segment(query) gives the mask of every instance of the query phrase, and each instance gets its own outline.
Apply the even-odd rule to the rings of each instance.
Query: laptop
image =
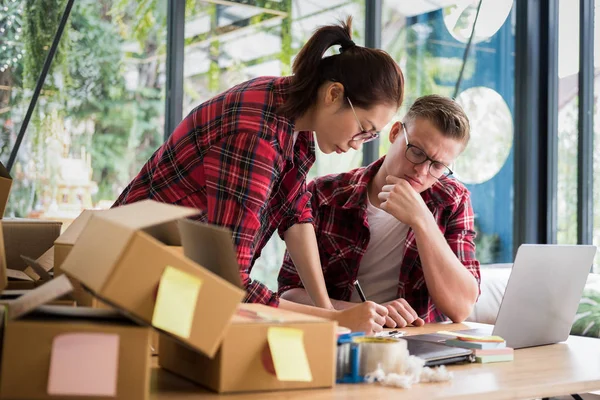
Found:
[[[417,356],[425,361],[424,366],[433,367],[431,366],[444,365],[465,362],[474,362],[475,359],[471,349],[466,349],[447,346],[443,344],[426,341],[414,340],[410,340],[411,336],[402,337],[407,340],[409,355]]]
[[[407,348],[410,355],[419,357],[425,361],[424,365],[429,367],[439,365],[451,364],[463,362],[474,362],[475,358],[470,349],[447,346],[442,343],[436,343],[436,340],[410,340],[413,338],[427,335],[405,336],[407,332],[400,330],[387,330],[374,334],[375,337],[398,338],[407,340]]]
[[[515,349],[552,344],[564,341],[568,338],[596,251],[596,245],[535,245],[527,244],[519,247],[494,326],[487,329],[470,329],[457,332],[475,335],[498,335],[505,339],[507,346]],[[449,336],[436,334],[426,334],[406,337],[408,339],[432,342],[444,342]]]

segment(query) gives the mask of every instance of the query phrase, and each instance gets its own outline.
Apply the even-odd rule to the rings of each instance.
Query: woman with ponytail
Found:
[[[370,301],[343,311],[336,311],[331,304],[323,278],[310,207],[310,194],[306,192],[306,176],[315,160],[315,141],[323,153],[343,153],[377,137],[380,131],[391,119],[402,103],[404,84],[402,72],[392,58],[384,51],[357,46],[351,39],[351,17],[346,22],[318,29],[300,51],[293,64],[293,75],[288,77],[259,77],[236,86],[198,106],[181,122],[169,138],[154,154],[120,196],[114,207],[146,199],[196,208],[202,211],[197,220],[229,228],[232,232],[242,280],[247,291],[246,301],[271,305],[337,320],[340,325],[368,332],[379,331],[385,322],[386,309]],[[316,307],[297,304],[281,299],[263,284],[250,278],[250,272],[261,251],[276,229],[282,237],[307,291]],[[340,54],[324,57],[326,51],[334,45],[341,45]]]

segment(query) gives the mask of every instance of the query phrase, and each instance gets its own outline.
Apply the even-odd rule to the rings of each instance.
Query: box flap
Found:
[[[0,294],[0,301],[4,302],[6,301],[13,300],[26,294],[30,292],[30,290],[6,290]]]
[[[20,318],[24,320],[65,320],[74,321],[78,320],[122,324],[140,326],[116,310],[101,309],[89,307],[77,307],[53,305],[43,305],[38,307],[34,310]]]
[[[61,266],[61,271],[88,287],[95,293],[100,293],[104,284],[109,278],[123,251],[128,245],[135,232],[128,227],[114,222],[110,219],[104,218],[111,210],[92,215],[79,237]]]
[[[41,265],[44,270],[48,272],[52,270],[53,269],[54,261],[54,246],[49,249],[36,260],[39,265]]]
[[[56,244],[65,244],[70,245],[74,244],[77,239],[85,227],[92,215],[103,212],[100,210],[84,210],[66,229],[54,242]]]
[[[0,292],[5,289],[8,283],[7,280],[7,267],[5,250],[4,245],[3,230],[0,222]]]
[[[11,269],[7,269],[6,271],[6,275],[9,280],[29,281],[33,281],[34,280],[22,271]]]
[[[232,324],[260,323],[267,323],[271,324],[276,323],[331,323],[332,321],[322,318],[273,307],[260,304],[243,303],[238,306],[237,313],[232,317]]]
[[[49,280],[53,278],[50,275],[43,266],[36,261],[24,255],[21,255],[21,257],[26,264],[33,269],[33,270],[39,277],[39,279],[44,280]]]
[[[235,248],[234,248],[231,231],[227,229],[187,219],[183,219],[178,221],[181,238],[185,256],[198,264],[214,273],[237,287],[242,288],[242,286]]]
[[[66,276],[63,275],[46,283],[30,291],[24,295],[13,301],[8,306],[8,319],[15,319],[25,315],[40,306],[50,301],[54,300],[71,292],[73,288],[69,280]]]
[[[40,277],[32,268],[28,266],[23,271],[26,275],[30,277],[34,282],[40,281],[41,278]]]
[[[112,221],[121,225],[126,226],[133,230],[139,230],[147,228],[183,218],[199,214],[200,210],[157,202],[152,200],[146,200],[130,204],[107,210],[102,213],[102,218]]]
[[[4,215],[5,209],[8,202],[9,194],[10,196],[10,191],[12,184],[12,179],[8,171],[4,165],[0,161],[0,220]]]

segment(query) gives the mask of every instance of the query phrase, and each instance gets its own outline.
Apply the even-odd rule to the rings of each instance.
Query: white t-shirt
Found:
[[[379,303],[384,303],[396,299],[399,280],[399,275],[405,248],[405,242],[409,226],[399,221],[393,216],[383,210],[373,206],[367,196],[367,216],[370,229],[370,241],[360,264],[357,277],[367,299]],[[361,302],[360,297],[355,289],[351,298],[351,302]]]
[[[294,147],[297,140],[299,133],[299,131],[294,131],[293,134],[293,145]]]

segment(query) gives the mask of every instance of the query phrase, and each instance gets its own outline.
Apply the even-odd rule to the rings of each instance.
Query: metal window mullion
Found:
[[[167,4],[167,21],[166,78],[165,113],[165,120],[164,135],[166,141],[182,119],[183,113],[184,44],[185,14],[185,1],[177,0],[169,0]]]
[[[578,232],[578,244],[591,244],[593,239],[593,138],[594,54],[594,0],[580,0],[580,18],[579,77],[578,127],[579,131],[578,142],[578,172],[577,176],[578,184],[577,196],[578,204],[577,210]]]
[[[542,211],[538,209],[540,194],[538,185],[540,181],[539,144],[540,120],[539,115],[540,105],[543,101],[540,97],[540,81],[531,77],[539,77],[541,72],[540,57],[541,43],[540,38],[541,28],[540,19],[543,18],[538,0],[522,0],[515,2],[516,11],[515,58],[515,103],[514,122],[515,126],[514,145],[514,188],[515,194],[514,217],[513,251],[516,255],[519,246],[524,243],[536,243],[540,241],[539,232],[540,221],[539,216]]]
[[[382,0],[365,0],[365,46],[372,48],[381,48],[382,23]],[[379,158],[379,146],[380,140],[379,138],[363,145],[363,165],[368,165]]]
[[[539,200],[543,203],[542,209],[543,213],[539,216],[541,220],[540,233],[544,243],[557,243],[557,196],[558,174],[558,45],[559,23],[558,15],[559,5],[559,0],[548,0],[541,3],[542,9],[541,30],[541,49],[542,49],[540,62],[541,68],[546,68],[546,74],[540,74],[540,89],[544,94],[546,107],[540,107],[540,121],[543,125],[540,130],[542,145],[546,151],[541,154],[540,160],[541,164],[546,166],[545,177],[545,184],[540,187],[541,193],[545,196]]]

